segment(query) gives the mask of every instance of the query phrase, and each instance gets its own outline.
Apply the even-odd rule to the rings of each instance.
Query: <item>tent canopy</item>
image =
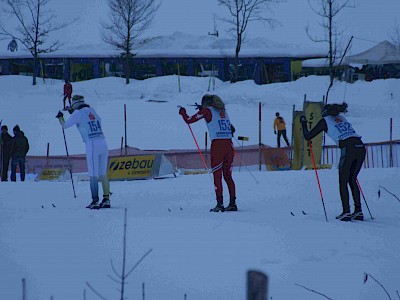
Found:
[[[378,65],[389,64],[393,64],[400,63],[400,51],[398,47],[386,40],[373,47],[368,50],[358,54],[346,58],[348,64]]]

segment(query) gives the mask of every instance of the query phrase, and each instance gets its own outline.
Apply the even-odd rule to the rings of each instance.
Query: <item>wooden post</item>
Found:
[[[205,153],[207,153],[208,140],[207,136],[207,132],[205,132]]]
[[[180,78],[180,64],[179,63],[177,64],[178,70],[178,85],[179,93],[181,93],[181,89]]]
[[[26,300],[26,282],[25,278],[22,278],[22,300]]]
[[[207,154],[208,140],[207,132],[205,132],[205,152],[204,156],[205,154],[205,158],[207,161]]]
[[[49,146],[50,148],[49,143],[47,143],[47,147],[46,158],[46,165],[48,165],[49,161],[49,148],[50,150]]]
[[[389,159],[390,165],[388,166],[393,167],[393,151],[392,146],[393,148],[392,143],[392,118],[390,118],[390,152],[389,156],[390,160]]]
[[[246,300],[267,300],[268,298],[268,279],[267,275],[261,272],[257,271],[252,271],[252,270],[247,272],[247,295]]]
[[[124,104],[124,123],[125,139],[125,157],[127,154],[127,146],[128,148],[127,141],[127,117],[126,108],[126,104]]]
[[[262,122],[262,116],[261,112],[262,106],[261,102],[259,102],[259,171],[261,171],[262,157],[262,150],[261,133],[261,129],[262,125],[261,120]]]

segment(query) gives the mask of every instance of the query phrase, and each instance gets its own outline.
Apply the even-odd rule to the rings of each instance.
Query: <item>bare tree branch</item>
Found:
[[[162,5],[155,0],[107,0],[110,12],[109,17],[109,22],[102,22],[103,31],[102,36],[103,41],[122,51],[121,56],[125,58],[125,68],[126,84],[129,84],[130,66],[131,58],[135,55],[133,52],[133,46],[136,39],[142,35],[150,26],[160,5]]]
[[[103,300],[108,300],[108,299],[104,297],[92,287],[89,283],[90,282],[86,282],[86,284],[97,296]]]
[[[336,18],[343,9],[352,7],[349,0],[308,0],[309,6],[316,14],[322,18],[322,23],[318,24],[323,28],[324,33],[323,37],[312,36],[309,25],[307,25],[305,29],[307,34],[311,41],[328,43],[329,50],[328,51],[328,55],[330,79],[330,83],[326,95],[326,103],[328,100],[329,91],[333,84],[335,76],[334,64],[341,55],[341,48],[343,43],[343,39],[342,41],[344,30],[340,32],[339,27],[336,23]],[[318,8],[311,3],[319,2]]]
[[[271,4],[286,2],[286,0],[218,0],[218,4],[225,7],[229,13],[229,17],[220,18],[220,20],[226,23],[230,26],[227,31],[234,34],[236,39],[235,60],[235,72],[233,80],[234,82],[238,80],[238,75],[239,55],[243,41],[245,40],[245,32],[249,23],[251,22],[260,21],[268,24],[272,28],[280,23],[273,18],[267,16],[267,12],[272,14]]]
[[[330,300],[335,300],[331,298],[330,298],[327,296],[321,293],[314,290],[308,288],[299,284],[296,283],[294,284],[305,289],[312,292],[322,296],[323,297]]]
[[[1,2],[5,4],[4,12],[9,15],[17,19],[18,26],[11,30],[0,24],[0,38],[3,39],[11,37],[24,45],[26,49],[30,52],[34,59],[33,70],[33,85],[36,85],[36,70],[39,58],[39,54],[53,52],[59,49],[61,45],[60,41],[58,40],[49,41],[50,35],[54,32],[67,26],[67,23],[55,24],[56,16],[49,11],[44,9],[51,0],[0,0]]]
[[[139,260],[131,269],[126,275],[125,278],[127,278],[138,265],[143,261],[145,257],[151,253],[153,249],[149,249]]]
[[[393,44],[400,50],[400,26],[397,22],[397,20],[396,20],[389,34],[389,36]]]

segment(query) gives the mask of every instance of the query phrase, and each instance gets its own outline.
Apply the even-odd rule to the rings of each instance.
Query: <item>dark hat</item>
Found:
[[[2,125],[4,126],[1,126],[1,130],[6,129],[4,130],[8,130],[8,127],[6,125]]]
[[[84,96],[80,95],[74,95],[72,98],[72,108],[76,109],[79,105],[84,104]]]
[[[18,132],[20,131],[20,129],[19,125],[15,125],[13,129],[13,131]]]

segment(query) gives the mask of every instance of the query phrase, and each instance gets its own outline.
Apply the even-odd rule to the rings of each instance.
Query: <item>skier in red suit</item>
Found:
[[[65,82],[64,87],[64,91],[63,96],[64,94],[63,102],[64,110],[66,110],[66,104],[65,106],[66,100],[68,97],[69,105],[71,108],[71,103],[72,89],[73,91],[72,86],[68,79],[66,79]]]
[[[200,110],[194,115],[190,117],[187,114],[185,108],[180,107],[179,113],[187,124],[191,124],[205,118],[211,141],[211,165],[214,181],[217,203],[216,207],[209,210],[215,212],[222,211],[237,211],[235,184],[232,177],[232,164],[234,157],[234,151],[231,139],[233,135],[234,129],[231,125],[229,117],[225,109],[225,106],[221,98],[216,95],[207,95],[203,96]],[[228,187],[230,197],[230,201],[227,207],[223,207],[223,198],[222,175]]]

